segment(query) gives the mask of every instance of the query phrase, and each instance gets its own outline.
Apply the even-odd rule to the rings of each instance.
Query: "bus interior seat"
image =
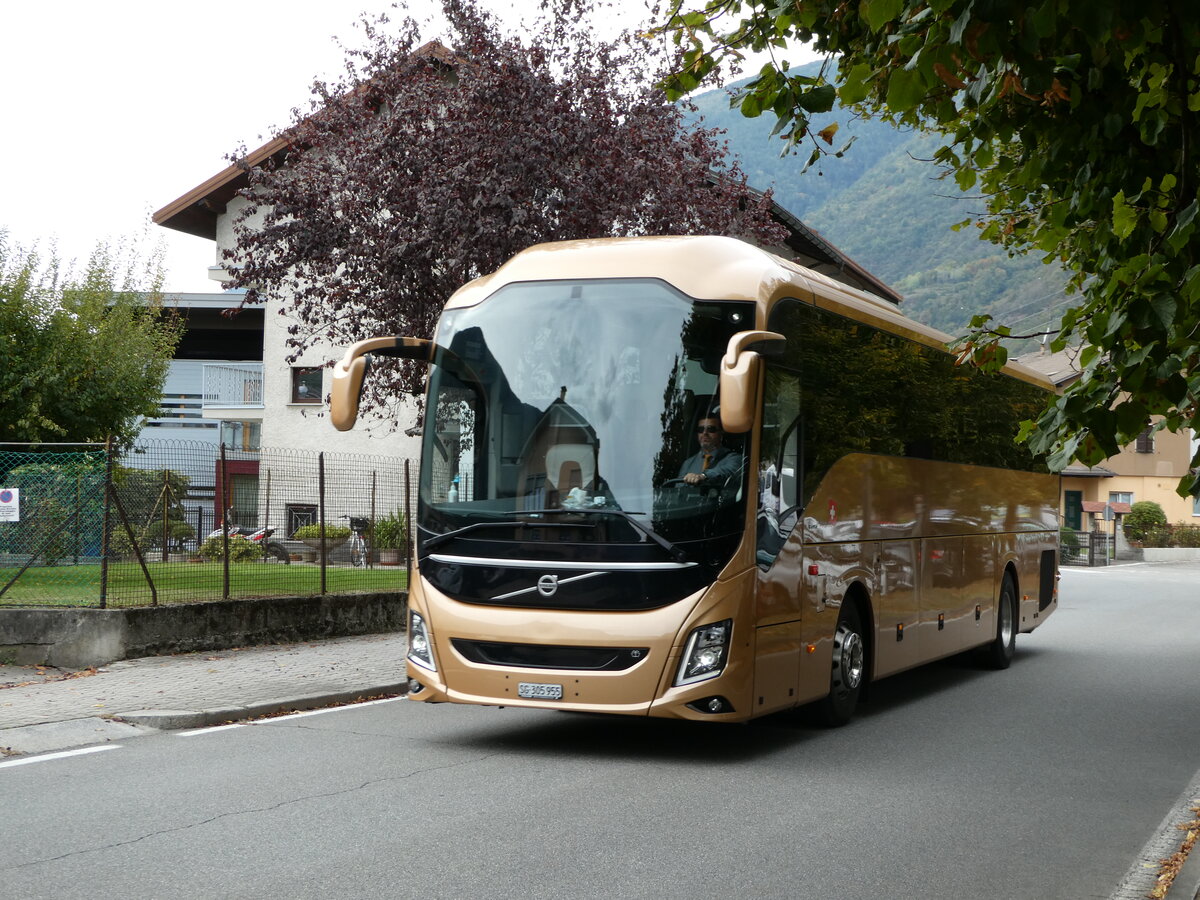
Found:
[[[566,494],[573,486],[593,490],[595,478],[595,448],[589,444],[558,444],[546,449],[546,470],[555,488],[562,494]]]

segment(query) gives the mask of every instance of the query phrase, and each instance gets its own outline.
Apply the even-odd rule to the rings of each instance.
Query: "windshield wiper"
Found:
[[[660,535],[647,525],[633,517],[637,515],[645,515],[645,512],[631,512],[614,508],[570,508],[565,507],[529,511],[533,514],[554,514],[615,515],[625,520],[663,549],[678,562],[689,562],[689,558],[684,550],[677,545]]]

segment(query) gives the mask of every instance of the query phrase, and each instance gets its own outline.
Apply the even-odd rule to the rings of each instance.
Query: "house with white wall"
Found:
[[[261,332],[260,374],[261,405],[257,421],[244,410],[211,408],[206,416],[230,422],[258,421],[260,443],[262,447],[305,449],[417,458],[420,439],[404,434],[414,421],[364,422],[349,433],[337,432],[328,421],[326,399],[330,387],[328,365],[343,355],[344,347],[327,346],[312,348],[295,362],[288,362],[287,330],[292,321],[282,313],[280,298],[270,298],[264,306],[241,308],[232,323],[250,313]],[[230,279],[223,265],[223,251],[234,246],[232,221],[246,201],[237,194],[247,181],[245,168],[232,164],[155,213],[153,219],[159,225],[214,241],[214,263],[207,271],[217,291]],[[247,156],[247,161],[252,167],[287,151],[287,141],[277,137]]]

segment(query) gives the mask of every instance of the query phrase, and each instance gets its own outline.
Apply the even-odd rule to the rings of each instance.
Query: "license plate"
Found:
[[[518,682],[518,696],[522,698],[550,700],[560,700],[563,696],[563,688],[562,684]]]

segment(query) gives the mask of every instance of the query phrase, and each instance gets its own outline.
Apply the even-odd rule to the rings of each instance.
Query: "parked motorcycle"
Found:
[[[239,535],[255,543],[261,548],[266,548],[262,558],[270,557],[285,564],[290,564],[290,556],[286,548],[278,542],[269,540],[276,530],[272,528],[261,528],[253,530],[243,526],[230,523],[227,516],[226,525],[230,537]],[[221,537],[223,533],[223,528],[217,528],[208,535],[209,538]]]

